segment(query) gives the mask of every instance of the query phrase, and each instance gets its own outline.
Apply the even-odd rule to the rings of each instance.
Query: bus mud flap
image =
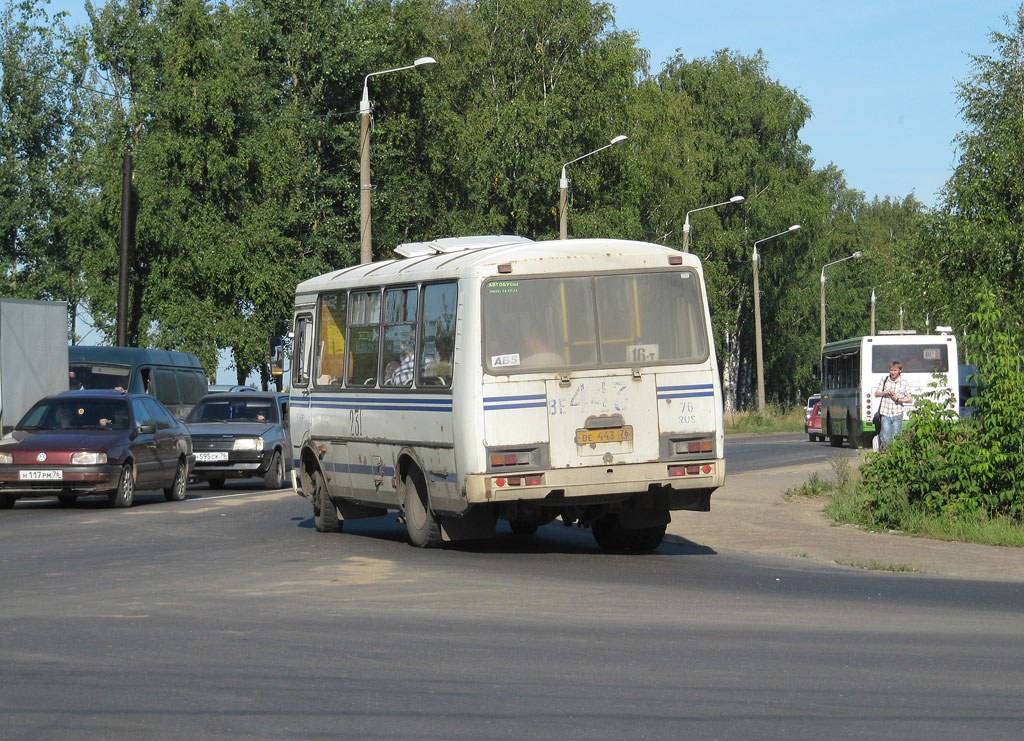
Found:
[[[438,515],[437,518],[442,530],[442,539],[446,542],[490,538],[496,535],[496,510],[490,506],[477,506],[470,508],[463,516]]]

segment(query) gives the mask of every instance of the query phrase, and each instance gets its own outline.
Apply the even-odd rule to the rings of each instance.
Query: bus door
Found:
[[[300,453],[303,445],[310,435],[312,387],[310,374],[312,317],[310,313],[302,313],[295,316],[289,386],[288,421],[293,473],[299,470]]]

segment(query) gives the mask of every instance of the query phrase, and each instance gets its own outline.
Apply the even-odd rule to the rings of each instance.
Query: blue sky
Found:
[[[651,52],[650,65],[653,73],[678,51],[688,60],[709,56],[725,47],[749,56],[762,49],[770,77],[806,97],[814,114],[800,136],[811,147],[817,167],[831,162],[845,172],[847,184],[871,197],[914,195],[927,206],[936,206],[936,194],[948,179],[956,162],[954,139],[964,128],[955,94],[956,81],[965,80],[971,71],[969,56],[992,53],[988,32],[1006,30],[1003,16],[1015,16],[1018,2],[929,0],[861,0],[854,2],[775,0],[766,3],[736,0],[696,3],[667,0],[623,0],[615,4],[617,27],[639,33],[639,45]]]

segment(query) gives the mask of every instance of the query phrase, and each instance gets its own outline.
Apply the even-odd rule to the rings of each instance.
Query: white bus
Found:
[[[959,364],[956,338],[952,334],[918,335],[912,332],[893,331],[828,343],[822,349],[822,431],[833,447],[840,447],[845,439],[854,448],[871,445],[872,439],[878,432],[872,420],[880,402],[874,395],[875,388],[888,373],[892,361],[900,361],[903,366],[902,377],[907,383],[916,402],[924,394],[931,393],[935,372],[942,376],[952,398],[952,411],[959,409]],[[914,406],[913,402],[904,410],[908,416]]]
[[[351,266],[300,283],[296,293],[289,406],[296,492],[312,501],[317,531],[340,531],[344,520],[398,511],[413,545],[432,548],[443,541],[494,536],[497,519],[506,520],[515,533],[530,533],[554,519],[590,528],[602,549],[648,550],[659,546],[673,510],[709,511],[711,493],[724,483],[722,400],[701,262],[694,256],[649,243],[603,239],[534,242],[517,236],[451,238],[399,246],[400,259]]]

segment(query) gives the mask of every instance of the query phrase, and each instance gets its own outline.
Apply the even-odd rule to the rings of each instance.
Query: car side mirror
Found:
[[[156,426],[153,424],[144,424],[137,426],[136,431],[137,434],[154,434],[156,430]]]

